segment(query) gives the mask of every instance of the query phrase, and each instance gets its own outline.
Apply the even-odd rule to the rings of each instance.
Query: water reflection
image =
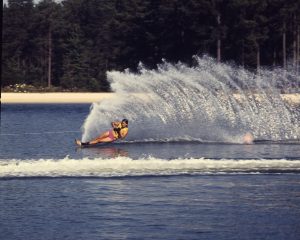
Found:
[[[133,144],[129,143],[127,144],[113,144],[79,149],[82,154],[86,157],[101,157],[105,158],[128,157],[135,159],[139,159],[153,157],[167,159],[192,158],[224,159],[272,159],[270,158],[279,159],[300,159],[300,152],[299,145],[281,144],[255,144],[251,145],[231,144],[212,144],[190,143],[135,143]]]
[[[129,156],[129,152],[125,149],[123,149],[118,147],[108,146],[110,147],[106,147],[100,146],[102,147],[85,148],[81,149],[82,153],[87,156],[100,157],[98,156],[105,158],[110,158],[123,157],[127,157]]]

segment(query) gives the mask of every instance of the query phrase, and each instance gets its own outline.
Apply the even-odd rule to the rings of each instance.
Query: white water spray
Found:
[[[278,69],[273,71],[263,70],[257,75],[242,68],[217,63],[214,59],[207,57],[195,57],[196,64],[192,68],[182,63],[174,64],[164,62],[158,66],[157,70],[148,70],[140,64],[138,73],[113,71],[106,74],[117,97],[104,100],[93,104],[90,112],[83,126],[83,141],[87,141],[110,128],[110,122],[127,117],[129,121],[129,134],[126,141],[158,141],[191,140],[221,142],[242,142],[245,133],[250,132],[256,139],[283,140],[300,139],[299,109],[295,106],[288,104],[282,100],[278,86],[286,83],[287,79],[294,84],[294,91],[300,91],[296,89],[300,84],[300,76],[295,74]]]

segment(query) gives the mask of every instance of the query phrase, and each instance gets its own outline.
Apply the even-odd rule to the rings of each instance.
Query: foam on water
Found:
[[[293,84],[292,90],[299,93],[300,78],[299,74],[278,69],[271,71],[262,69],[258,75],[239,67],[216,63],[214,59],[207,57],[200,57],[195,56],[195,65],[191,67],[181,63],[173,64],[165,62],[159,65],[157,70],[148,70],[140,64],[138,73],[113,71],[106,73],[114,91],[118,97],[101,101],[92,105],[90,113],[84,122],[82,141],[89,140],[110,127],[110,122],[117,119],[128,118],[130,126],[128,141],[148,141],[183,140],[242,143],[244,134],[250,132],[257,139],[282,140],[300,139],[300,115],[298,106],[289,105],[282,100],[278,86],[283,85],[287,89],[287,83]]]
[[[90,158],[76,159],[71,159],[67,157],[63,159],[56,160],[52,159],[28,160],[0,160],[0,178],[19,177],[60,177],[64,176],[71,177],[104,177],[127,176],[143,176],[152,175],[156,176],[165,175],[176,175],[189,174],[193,175],[200,174],[257,173],[285,173],[287,172],[300,173],[300,160],[271,159],[273,160],[259,159],[240,160],[232,159],[208,159],[202,158],[176,159],[170,160],[151,157],[135,160],[131,158],[121,156],[114,159],[100,158],[88,159]]]

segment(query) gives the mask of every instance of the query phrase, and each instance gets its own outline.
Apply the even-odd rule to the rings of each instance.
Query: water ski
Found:
[[[75,144],[79,147],[83,148],[86,147],[94,146],[97,144],[85,144],[80,141],[81,140],[75,139]]]
[[[90,147],[94,147],[104,145],[110,144],[112,142],[102,142],[94,144],[85,144],[80,141],[81,140],[75,139],[75,144],[80,147],[83,148]]]

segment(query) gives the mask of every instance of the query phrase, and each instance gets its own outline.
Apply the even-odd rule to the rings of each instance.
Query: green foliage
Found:
[[[284,30],[287,35],[287,53],[290,57],[294,48],[292,43],[295,33],[295,29],[299,29],[300,21],[300,2],[293,0],[133,0],[65,0],[59,3],[53,0],[43,0],[36,4],[31,0],[9,0],[7,5],[3,6],[2,63],[2,87],[14,84],[24,83],[36,86],[47,86],[49,59],[49,50],[51,54],[51,79],[53,87],[61,87],[67,89],[79,89],[87,91],[109,91],[110,87],[106,79],[106,72],[110,70],[122,70],[126,68],[136,69],[140,61],[152,68],[163,59],[173,62],[182,61],[189,62],[195,54],[208,54],[216,57],[217,39],[222,41],[221,51],[223,61],[232,61],[250,68],[255,67],[257,59],[256,54],[260,52],[262,65],[282,64],[282,35]]]

